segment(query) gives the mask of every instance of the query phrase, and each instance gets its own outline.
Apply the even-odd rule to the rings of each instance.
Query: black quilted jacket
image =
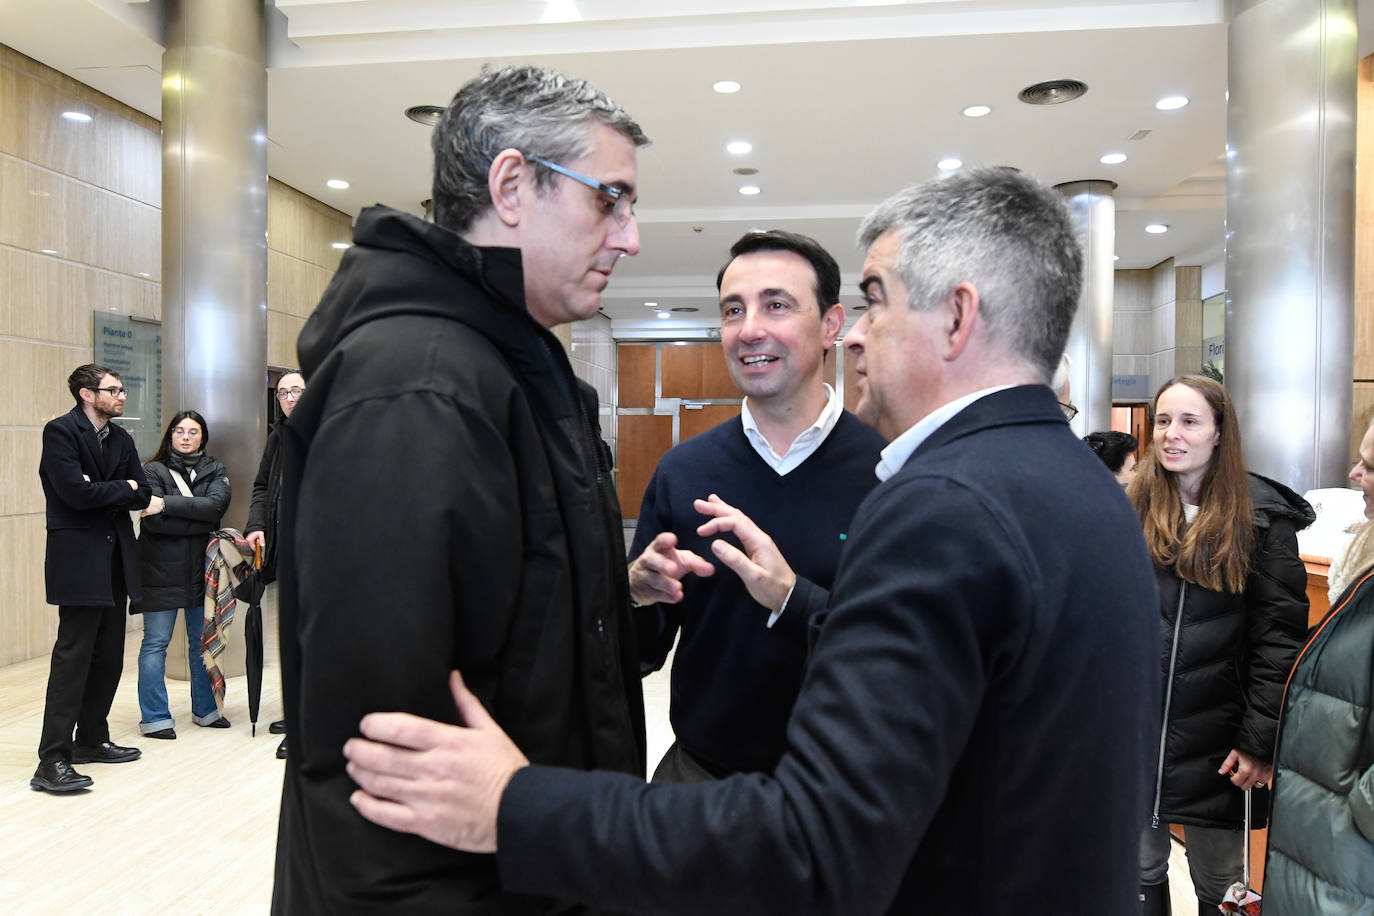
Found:
[[[1161,610],[1163,713],[1152,814],[1165,822],[1215,827],[1239,827],[1243,822],[1243,793],[1216,771],[1233,747],[1268,763],[1273,760],[1278,717],[1284,684],[1305,634],[1308,614],[1305,568],[1298,555],[1296,532],[1310,525],[1316,516],[1308,503],[1286,486],[1252,473],[1249,480],[1255,523],[1255,563],[1241,594],[1218,592],[1181,580],[1172,568],[1156,568]],[[1268,806],[1264,791],[1256,792],[1253,821],[1261,826]]]

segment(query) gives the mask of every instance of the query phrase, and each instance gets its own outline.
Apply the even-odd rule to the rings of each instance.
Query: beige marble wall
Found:
[[[157,319],[160,313],[160,132],[156,121],[5,47],[0,45],[0,389],[6,393],[0,401],[0,665],[48,653],[56,631],[56,610],[46,605],[43,585],[44,503],[37,475],[42,424],[72,406],[64,381],[74,366],[91,360],[92,309]],[[91,121],[79,124],[60,117],[65,110],[90,114]]]
[[[281,182],[269,178],[268,197],[268,365],[280,369],[297,368],[296,341],[305,320],[313,310],[339,263],[343,251],[332,246],[336,243],[351,244],[352,232],[349,216],[324,204]]]
[[[37,474],[43,423],[72,406],[64,381],[74,367],[92,359],[92,310],[161,319],[160,256],[161,136],[158,122],[0,44],[0,389],[6,393],[0,400],[0,665],[48,654],[56,631],[56,610],[46,604],[43,584],[44,502]],[[348,216],[274,180],[269,185],[269,365],[295,366],[295,336],[337,267],[342,252],[330,246],[352,238]],[[60,116],[73,109],[91,115],[92,121],[77,124]]]
[[[1152,393],[1162,383],[1175,375],[1200,371],[1202,348],[1201,266],[1176,267],[1171,258],[1149,269],[1117,270],[1114,275],[1114,293],[1113,374],[1149,375],[1149,389]]]

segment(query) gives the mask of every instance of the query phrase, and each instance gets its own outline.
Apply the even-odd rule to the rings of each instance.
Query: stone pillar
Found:
[[[1356,74],[1356,5],[1354,0],[1233,0],[1229,31],[1226,298],[1226,384],[1237,406],[1248,466],[1301,492],[1314,487],[1342,486],[1347,469],[1352,399],[1352,370]]]
[[[194,409],[205,417],[210,433],[209,451],[227,466],[235,495],[223,524],[240,529],[245,524],[254,478],[265,439],[267,156],[267,88],[264,7],[262,0],[166,0],[166,48],[163,59],[162,249],[163,253],[163,423],[180,409]],[[226,669],[226,674],[242,672],[242,651],[229,651]]]
[[[1066,348],[1072,364],[1070,376],[1071,399],[1080,412],[1070,425],[1078,435],[1111,428],[1112,384],[1115,205],[1113,194],[1117,184],[1106,180],[1080,180],[1061,184],[1057,186],[1080,233],[1084,252],[1084,273],[1082,294]]]

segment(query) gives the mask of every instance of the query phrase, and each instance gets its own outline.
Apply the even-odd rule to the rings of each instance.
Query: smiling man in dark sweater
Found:
[[[653,774],[656,781],[699,782],[743,771],[771,772],[786,746],[785,727],[800,686],[806,653],[805,632],[812,612],[824,604],[854,510],[878,481],[873,472],[884,440],[843,408],[837,394],[823,380],[825,363],[844,321],[838,264],[815,240],[782,230],[748,233],[731,247],[731,258],[718,274],[724,355],[733,380],[746,397],[740,415],[671,449],[661,460],[642,500],[629,570],[645,673],[662,667],[678,630],[682,636],[672,666],[670,719],[677,739]],[[767,573],[724,543],[712,549],[709,540],[721,531],[754,526],[770,534],[787,563],[781,573]],[[769,592],[786,601],[778,614],[769,614]]]

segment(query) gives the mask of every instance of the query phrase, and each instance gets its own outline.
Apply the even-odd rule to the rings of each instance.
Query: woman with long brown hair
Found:
[[[1155,396],[1152,445],[1127,492],[1140,516],[1159,585],[1162,640],[1162,725],[1149,813],[1141,850],[1141,889],[1145,914],[1168,914],[1169,824],[1185,824],[1187,857],[1201,913],[1215,912],[1226,890],[1242,873],[1244,790],[1259,788],[1270,780],[1282,688],[1305,632],[1307,618],[1306,573],[1297,551],[1296,532],[1315,520],[1311,507],[1288,487],[1246,471],[1235,409],[1223,386],[1202,375],[1185,375],[1166,382]],[[1255,804],[1262,824],[1265,799]]]

